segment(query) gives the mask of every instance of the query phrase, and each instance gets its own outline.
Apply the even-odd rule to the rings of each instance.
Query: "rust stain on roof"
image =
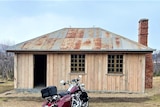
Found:
[[[110,36],[110,33],[108,32],[105,33],[107,38],[111,37]]]
[[[112,44],[102,44],[102,49],[113,49],[113,48]]]
[[[94,33],[92,29],[89,29],[88,32],[88,36],[91,37],[89,38],[94,37]]]
[[[27,41],[16,45],[10,48],[10,50],[21,51],[27,50],[44,51],[42,50],[51,51],[59,51],[68,50],[66,51],[73,50],[82,50],[94,51],[94,50],[98,51],[102,50],[104,51],[117,49],[122,50],[126,49],[126,50],[130,49],[134,50],[135,49],[139,50],[146,49],[152,49],[137,43],[133,41],[118,35],[108,31],[104,30],[100,28],[66,28],[53,32],[47,34]]]
[[[78,30],[76,37],[79,38],[83,38],[84,34],[84,30],[80,30],[82,29]]]
[[[71,50],[76,49],[80,49],[81,44],[81,40],[77,38],[78,39],[72,38],[66,38],[65,40],[64,38],[62,45],[61,43],[60,49],[66,50],[71,49]]]
[[[94,45],[93,49],[101,49],[101,38],[96,38],[92,41],[94,41]]]
[[[120,38],[116,37],[115,40],[116,38],[115,43],[116,41],[116,45],[119,49],[120,45]]]
[[[90,39],[86,39],[88,40],[84,41],[83,45],[87,46],[90,45],[91,45],[91,40]]]
[[[35,41],[35,45],[41,45],[45,42],[48,37],[47,35],[45,36],[44,36],[40,38]]]
[[[100,31],[98,28],[96,31],[96,36],[97,38],[101,36]]]
[[[76,40],[78,41],[75,41],[74,45],[74,49],[80,49],[81,45],[81,40]]]
[[[25,42],[21,47],[21,49],[28,49],[32,44],[32,42],[30,40],[29,42]]]
[[[66,34],[66,38],[82,38],[84,34],[84,30],[78,29],[74,29],[70,28],[68,31],[67,36]]]
[[[48,39],[47,39],[42,47],[42,49],[47,49],[48,50],[52,49],[52,47],[56,41],[58,39],[54,38],[50,38]]]
[[[69,39],[67,38],[65,39],[64,39],[60,47],[60,49],[69,49],[72,43],[73,43],[73,39]]]
[[[77,29],[69,29],[67,34],[66,37],[67,38],[75,38],[76,36]]]

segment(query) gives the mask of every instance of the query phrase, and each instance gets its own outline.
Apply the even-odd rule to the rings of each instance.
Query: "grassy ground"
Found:
[[[146,90],[148,96],[146,97],[126,97],[130,94],[126,94],[126,96],[120,97],[122,96],[117,97],[104,97],[98,94],[94,95],[94,97],[91,97],[90,102],[90,107],[160,107],[160,77],[156,77],[155,79],[154,77],[153,89]],[[29,96],[27,93],[23,93],[23,97],[20,93],[17,97],[10,95],[11,96],[2,97],[1,95],[0,100],[0,107],[39,107],[42,105],[43,101],[39,95],[37,98],[36,93],[34,97],[34,95]],[[8,81],[10,82],[5,83],[5,86],[2,82],[0,85],[0,91],[1,93],[5,91],[5,90],[9,90],[13,89],[13,82]],[[138,95],[141,96],[141,94]],[[112,96],[112,94],[110,95]]]
[[[105,99],[106,100],[102,99],[103,100],[99,99],[100,100],[102,101],[91,102],[90,107],[96,107],[94,106],[99,107],[160,107],[160,93],[159,95],[155,95],[148,98],[128,98],[124,99],[126,98],[122,98],[108,99],[109,100]]]
[[[110,98],[102,99],[91,99],[90,103],[90,107],[160,107],[160,95],[157,95],[153,96],[149,98],[140,98],[142,99],[137,98],[127,99],[123,98],[111,99],[113,98],[109,99]],[[22,97],[13,98],[9,97],[11,98],[0,98],[0,107],[34,107],[32,106],[36,107],[40,107],[43,101],[39,98],[34,98],[36,97],[32,98],[31,97],[23,98],[25,97],[21,98]]]
[[[0,93],[3,93],[7,91],[15,89],[13,87],[13,81],[4,81],[0,79]]]

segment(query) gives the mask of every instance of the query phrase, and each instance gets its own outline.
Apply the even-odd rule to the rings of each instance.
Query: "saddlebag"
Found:
[[[57,87],[55,86],[49,86],[51,87],[47,87],[41,90],[42,98],[50,97],[57,94]]]

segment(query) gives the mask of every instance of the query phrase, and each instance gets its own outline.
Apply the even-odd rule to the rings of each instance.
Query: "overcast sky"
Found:
[[[47,0],[0,0],[0,43],[3,43],[5,41],[10,41],[15,43],[19,43],[42,35],[51,32],[64,28],[69,27],[73,27],[71,28],[78,27],[82,28],[95,27],[99,27],[112,32],[128,38],[135,41],[138,41],[138,21],[143,18],[149,19],[149,44],[148,42],[149,47],[160,50],[160,0]]]

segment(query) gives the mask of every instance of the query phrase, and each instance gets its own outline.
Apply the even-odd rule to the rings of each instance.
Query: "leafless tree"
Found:
[[[4,42],[6,43],[1,43],[0,46],[0,75],[2,75],[2,78],[5,79],[13,79],[14,75],[13,76],[14,72],[14,58],[13,53],[7,53],[6,51],[8,47],[12,45],[12,43],[10,42]]]
[[[153,53],[153,57],[154,67],[154,73],[155,75],[159,75],[160,77],[160,50],[157,50],[157,51]]]

